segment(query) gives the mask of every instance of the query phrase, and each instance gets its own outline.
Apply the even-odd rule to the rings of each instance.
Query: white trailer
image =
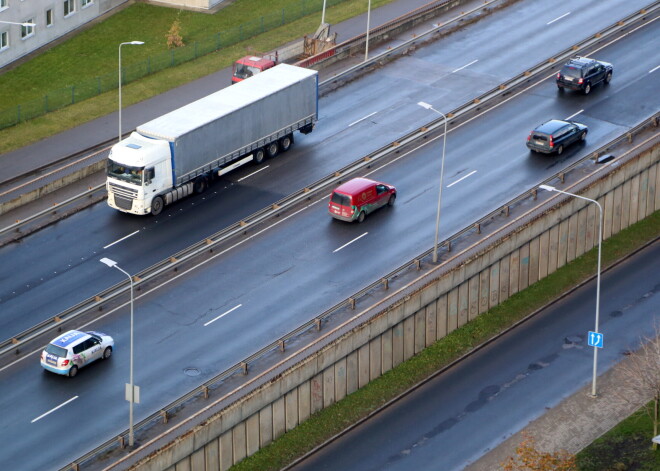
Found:
[[[293,133],[297,131],[306,134],[312,131],[318,118],[318,75],[317,71],[281,64],[255,76],[196,101],[137,127],[135,132],[112,147],[108,160],[107,179],[108,205],[121,211],[136,214],[159,214],[165,206],[194,192],[202,193],[214,177],[228,172],[239,166],[253,161],[260,165],[266,158],[288,150],[294,141]]]

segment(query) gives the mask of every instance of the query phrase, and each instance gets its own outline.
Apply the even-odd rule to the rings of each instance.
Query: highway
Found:
[[[4,269],[0,279],[1,332],[11,335],[121,280],[121,274],[98,263],[103,256],[117,260],[123,268],[132,273],[249,214],[435,117],[415,104],[422,99],[447,111],[580,38],[574,36],[575,25],[567,21],[566,28],[547,29],[546,45],[553,38],[551,51],[541,41],[522,58],[514,54],[506,60],[494,61],[488,51],[496,41],[481,41],[486,50],[469,50],[469,28],[442,41],[442,49],[432,44],[322,99],[319,125],[313,134],[298,139],[293,150],[269,162],[266,169],[250,176],[256,168],[233,172],[211,192],[168,208],[157,218],[140,218],[117,213],[101,203],[0,251]],[[395,208],[379,211],[360,225],[341,224],[327,217],[325,197],[256,237],[242,239],[241,244],[187,276],[175,279],[163,289],[136,299],[136,382],[142,389],[142,403],[135,408],[138,420],[360,288],[428,248],[432,242],[440,145],[437,140],[388,165],[371,177],[395,184],[400,191]],[[655,23],[601,50],[598,56],[615,64],[615,76],[609,87],[598,87],[587,97],[571,93],[558,93],[551,78],[449,134],[441,237],[445,237],[626,130],[659,108],[657,72],[648,73],[660,63],[660,55],[653,45],[659,31]],[[73,381],[40,371],[36,355],[0,371],[0,402],[6,422],[0,437],[16,446],[3,448],[0,459],[10,467],[33,469],[62,465],[128,427],[123,385],[127,376],[128,312],[124,308],[97,321],[90,327],[114,335],[117,347],[114,358],[84,370]],[[566,118],[577,113],[576,119],[591,127],[586,144],[574,147],[558,158],[530,154],[523,144],[530,129],[550,117]],[[489,28],[506,45],[543,30],[540,26],[551,20],[540,2],[523,2],[475,25],[479,32]],[[596,1],[583,19],[596,30],[612,22],[613,5],[599,9]],[[29,450],[62,435],[61,430],[76,430],[75,436],[66,436],[66,446],[53,446],[36,455]],[[510,30],[502,25],[521,14],[535,19]],[[409,74],[412,66],[422,66],[426,73]],[[454,73],[474,57],[484,59]],[[198,376],[186,375],[188,367],[200,371]],[[633,2],[624,5],[626,11],[633,11]]]
[[[428,470],[458,471],[476,460],[564,399],[592,382],[593,349],[587,345],[587,333],[594,328],[596,286],[593,280],[558,302],[541,311],[538,315],[420,387],[291,468],[290,471],[323,470],[367,471]],[[660,277],[656,266],[660,256],[660,241],[652,245],[603,275],[601,281],[601,310],[599,331],[604,334],[604,348],[598,351],[599,375],[614,366],[627,351],[636,349],[641,338],[655,335],[660,315]]]

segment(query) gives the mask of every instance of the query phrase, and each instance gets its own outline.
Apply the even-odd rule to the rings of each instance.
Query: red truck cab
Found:
[[[261,57],[257,56],[246,56],[236,61],[233,65],[232,84],[237,83],[258,73],[268,69],[276,65],[277,63],[277,58],[268,56]]]

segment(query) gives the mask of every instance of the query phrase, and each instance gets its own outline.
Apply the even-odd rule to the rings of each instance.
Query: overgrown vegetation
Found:
[[[231,470],[249,471],[277,470],[357,421],[406,390],[528,315],[595,273],[597,265],[597,248],[594,249],[561,268],[549,276],[511,297],[485,314],[456,330],[409,360],[403,363],[342,400],[315,414],[308,420],[252,456],[236,464]],[[660,235],[660,211],[605,241],[602,248],[602,262],[605,267]],[[605,471],[611,468],[599,465],[595,467],[578,469]],[[650,447],[649,434],[652,429],[649,423],[645,438],[646,447]],[[660,468],[619,468],[625,470],[660,469]],[[611,454],[609,458],[617,459],[617,455]]]

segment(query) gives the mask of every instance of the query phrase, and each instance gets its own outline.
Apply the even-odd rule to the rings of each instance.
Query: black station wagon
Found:
[[[555,120],[550,120],[539,126],[530,133],[527,139],[527,146],[530,150],[543,153],[551,153],[555,152],[559,155],[563,152],[564,148],[575,142],[585,140],[588,130],[586,125],[571,121]]]
[[[574,90],[582,91],[585,95],[590,93],[592,87],[600,83],[608,84],[612,78],[613,68],[612,64],[583,57],[577,57],[572,59],[564,65],[556,77],[556,83],[560,91],[566,88]]]

